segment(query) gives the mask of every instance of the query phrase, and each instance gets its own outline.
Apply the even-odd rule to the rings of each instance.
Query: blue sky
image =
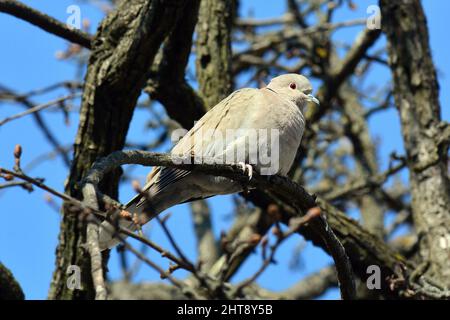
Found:
[[[54,264],[54,256],[59,228],[60,214],[45,202],[45,192],[38,190],[29,194],[21,189],[0,190],[0,200],[2,204],[0,231],[0,261],[10,268],[22,286],[27,299],[46,299]],[[54,53],[66,49],[67,42],[15,18],[0,13],[0,36],[3,44],[0,53],[0,84],[22,93],[58,82],[73,79],[77,71],[75,63],[57,60]],[[291,237],[276,254],[278,265],[273,265],[259,278],[258,283],[267,289],[282,290],[314,271],[330,263],[331,259],[319,249],[297,237]],[[450,120],[450,102],[449,85],[450,63],[448,59],[450,54],[445,25],[448,21],[446,15],[450,10],[450,1],[423,1],[428,20],[433,56],[437,68],[441,89],[440,96],[443,118]],[[0,126],[0,166],[9,168],[13,166],[12,150],[18,142],[24,149],[22,160],[24,166],[36,157],[52,150],[31,116]],[[386,167],[389,154],[393,151],[402,152],[402,142],[399,133],[399,122],[396,110],[389,110],[373,117],[370,122],[370,133],[380,142],[379,159],[382,166]],[[91,32],[95,31],[96,26],[103,16],[101,9],[74,0],[46,1],[22,1],[62,21],[67,19],[66,7],[75,3],[81,7],[81,16],[91,21]],[[195,243],[188,205],[181,205],[169,210],[173,214],[168,223],[177,241],[182,244],[188,257],[195,259]],[[62,145],[68,145],[73,142],[78,122],[77,113],[71,113],[69,125],[65,123],[61,112],[43,112],[44,119]],[[31,175],[45,178],[47,184],[61,191],[68,172],[60,157],[42,163],[30,171]],[[213,214],[214,231],[216,235],[231,226],[232,196],[215,197],[209,201]],[[284,1],[243,0],[241,11],[244,16],[252,12],[256,18],[274,17],[284,12]],[[131,142],[149,142],[155,134],[142,128],[149,119],[149,112],[139,111],[134,115],[128,137]],[[343,21],[366,16],[365,9],[377,1],[357,1],[358,8],[354,11],[344,9],[337,12],[334,21]],[[254,253],[232,281],[239,281],[254,273],[261,261],[260,255]],[[388,84],[390,80],[389,70],[379,67],[371,72],[369,82],[378,85]],[[156,224],[146,228],[150,238],[165,247],[171,247]],[[294,249],[299,246],[303,247],[301,270],[291,270],[288,266]],[[362,27],[352,27],[335,32],[335,39],[348,41],[353,39]],[[0,119],[24,110],[21,106],[8,103],[0,103]],[[159,275],[142,265],[134,281],[159,280]],[[121,277],[117,255],[114,251],[109,264],[111,278],[116,279]],[[64,91],[54,91],[32,99],[36,103],[45,102],[62,95]],[[122,186],[120,192],[120,200],[125,201],[134,194],[129,186]],[[148,256],[162,266],[167,267],[167,261],[150,251]],[[148,168],[138,168],[132,172],[138,178],[143,180]],[[338,290],[330,290],[323,298],[334,299],[338,297]],[[385,43],[384,37],[376,46],[381,48]],[[176,271],[175,276],[184,277],[183,271]],[[169,146],[164,146],[161,151],[167,150]]]

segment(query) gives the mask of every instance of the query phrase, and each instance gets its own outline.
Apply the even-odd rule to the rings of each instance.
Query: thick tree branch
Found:
[[[185,78],[185,71],[191,51],[193,34],[198,17],[198,13],[200,2],[199,0],[194,0],[186,9],[179,21],[165,42],[163,47],[156,58],[154,64],[151,69],[150,75],[145,90],[149,94],[151,98],[159,101],[165,108],[170,117],[186,128],[192,127],[195,120],[198,120],[205,112],[204,104],[202,99],[191,87],[187,82]]]
[[[278,299],[301,300],[318,298],[322,295],[329,289],[338,285],[335,268],[332,266],[328,266],[304,278],[289,288],[279,292],[275,292],[264,289],[254,284],[253,284],[246,289],[246,296],[251,298],[262,299]]]
[[[66,190],[71,197],[80,198],[81,194],[77,184],[86,173],[97,158],[123,148],[128,127],[138,98],[147,78],[148,71],[159,48],[165,38],[170,32],[183,11],[187,2],[183,0],[173,1],[149,0],[122,1],[116,10],[110,13],[101,23],[92,44],[92,49],[85,81],[80,117],[80,122],[74,146],[74,158]],[[86,242],[86,229],[65,205],[61,228],[59,245],[56,258],[57,262],[49,297],[55,299],[93,298],[94,292],[91,279],[83,279],[83,286],[86,291],[70,290],[65,287],[67,266],[75,264],[81,267],[84,275],[90,275],[90,259],[80,247]],[[115,171],[106,178],[100,187],[103,191],[116,198],[119,172]]]
[[[293,286],[283,292],[281,296],[285,296],[289,299],[301,300],[302,299],[312,299],[320,296],[326,292],[330,287],[336,287],[338,283],[335,270],[333,267],[327,267],[303,279]]]
[[[199,19],[196,30],[197,34],[196,49],[196,74],[199,85],[199,94],[203,99],[207,109],[211,108],[231,93],[233,86],[233,81],[231,65],[232,61],[231,42],[231,32],[234,15],[234,6],[233,1],[227,0],[203,0],[200,6]]]
[[[19,284],[9,269],[7,268],[0,262],[0,300],[24,300],[25,298],[24,294]]]
[[[421,3],[417,0],[401,0],[393,2],[385,0],[380,0],[382,15],[382,26],[388,40],[389,61],[394,81],[394,97],[400,116],[402,128],[402,132],[407,158],[411,188],[413,218],[415,227],[419,236],[420,256],[422,260],[430,262],[430,267],[425,270],[428,276],[433,277],[436,282],[449,285],[450,281],[449,237],[450,231],[450,183],[448,175],[448,160],[447,153],[442,151],[438,144],[442,133],[439,97],[439,89],[435,68],[432,60],[426,18]]]
[[[4,168],[0,168],[0,177],[10,179],[14,177],[18,178],[44,190],[62,199],[71,204],[71,213],[77,216],[82,220],[87,220],[87,240],[84,246],[88,250],[91,258],[91,275],[93,280],[95,291],[95,298],[98,300],[105,300],[107,296],[103,270],[103,265],[101,253],[99,248],[98,233],[98,229],[101,222],[97,217],[108,218],[110,212],[103,212],[98,210],[98,206],[96,190],[90,183],[83,186],[83,192],[84,200],[82,202],[65,194],[61,193],[46,185],[41,181],[26,175],[22,171],[20,167],[20,154],[15,154],[16,164],[13,171]],[[118,228],[116,236],[122,243],[123,246],[152,268],[159,272],[161,276],[168,279],[186,295],[190,297],[195,297],[196,295],[187,284],[185,285],[171,276],[171,272],[180,267],[184,268],[189,271],[196,273],[195,269],[191,264],[187,265],[184,260],[180,260],[170,253],[147,239],[122,228]],[[165,271],[127,243],[122,234],[132,237],[149,246],[177,264],[174,269]],[[121,207],[120,203],[102,194],[102,203],[110,203],[110,209],[114,210]],[[6,268],[2,269],[0,263],[0,271],[5,270],[5,277],[0,280],[11,282],[10,274],[6,272]],[[5,289],[6,294],[11,294]],[[10,286],[15,286],[12,282]]]
[[[80,45],[88,49],[91,49],[92,37],[89,35],[77,29],[71,28],[67,25],[45,14],[14,0],[0,0],[0,12],[8,13],[18,18],[28,22],[46,31],[69,41]]]
[[[374,30],[364,29],[358,36],[351,48],[347,53],[343,60],[339,62],[335,69],[329,74],[325,80],[324,84],[319,90],[317,95],[322,104],[318,107],[309,109],[306,115],[307,121],[309,124],[313,123],[321,118],[325,112],[331,108],[331,101],[337,94],[341,86],[354,72],[356,67],[365,56],[369,48],[374,44],[381,34],[381,30]]]

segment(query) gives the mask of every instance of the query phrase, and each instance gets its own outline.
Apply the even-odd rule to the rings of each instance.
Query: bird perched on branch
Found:
[[[312,94],[312,85],[306,77],[296,74],[285,74],[272,79],[266,87],[260,89],[248,88],[235,91],[207,112],[173,147],[171,154],[182,156],[195,156],[196,159],[206,157],[220,163],[239,163],[250,179],[254,168],[261,174],[277,174],[286,175],[292,165],[304,131],[305,123],[303,111],[308,102],[320,103]],[[132,221],[120,218],[118,223],[123,228],[135,231],[139,225],[145,224],[164,210],[177,204],[222,194],[229,194],[242,191],[243,186],[239,183],[227,178],[208,175],[203,173],[163,167],[155,167],[148,176],[146,184],[138,195],[127,204],[125,210],[135,217]],[[99,241],[101,250],[113,247],[121,241],[114,238],[114,227],[105,220],[100,227]]]

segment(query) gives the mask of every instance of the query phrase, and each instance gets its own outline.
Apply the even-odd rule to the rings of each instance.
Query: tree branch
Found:
[[[18,18],[28,22],[48,32],[89,49],[91,48],[92,37],[89,35],[77,29],[73,29],[57,20],[26,5],[14,0],[0,0],[0,12],[8,13]]]
[[[38,126],[41,130],[48,141],[58,153],[61,157],[64,162],[67,166],[70,166],[70,160],[68,156],[66,151],[61,146],[58,140],[49,128],[43,118],[39,113],[34,112],[32,115],[34,119]],[[2,94],[4,94],[15,97],[14,100],[16,100],[22,104],[28,109],[32,109],[36,107],[36,105],[26,97],[17,94],[12,90],[1,85],[1,90]]]
[[[24,300],[25,298],[24,294],[19,284],[9,269],[0,262],[0,300]]]
[[[233,85],[233,81],[231,65],[232,61],[231,42],[232,41],[231,34],[234,15],[234,5],[233,1],[225,0],[202,0],[199,13],[199,19],[196,30],[197,35],[196,48],[196,75],[199,85],[199,94],[203,98],[207,110],[211,108],[232,92]]]
[[[1,120],[0,121],[0,126],[1,126],[13,120],[15,120],[30,114],[38,112],[45,109],[56,105],[66,101],[67,100],[76,98],[82,95],[78,94],[71,94],[69,95],[55,99],[46,103],[35,106],[25,111],[12,116],[7,117]]]
[[[165,108],[170,117],[186,128],[190,128],[193,124],[195,120],[197,120],[204,114],[205,110],[204,104],[202,99],[191,87],[187,82],[185,78],[185,71],[191,51],[193,34],[198,17],[198,13],[200,2],[199,0],[194,0],[188,7],[179,21],[164,43],[163,47],[156,58],[151,70],[147,84],[144,90],[149,94],[151,98],[159,101]]]
[[[448,174],[448,155],[439,148],[439,141],[442,135],[441,124],[441,114],[439,98],[439,87],[435,68],[432,59],[426,19],[420,0],[399,0],[394,2],[385,0],[381,0],[380,4],[382,15],[382,25],[388,41],[389,62],[394,82],[394,95],[400,118],[411,187],[412,204],[411,204],[415,229],[419,235],[420,257],[423,261],[430,261],[430,267],[425,270],[437,283],[450,284],[449,234],[450,230],[450,182]]]
[[[104,198],[97,186],[102,180],[105,174],[118,167],[124,164],[157,165],[201,172],[218,176],[224,176],[259,189],[269,191],[276,194],[288,205],[297,208],[295,215],[306,212],[315,206],[315,199],[310,195],[301,187],[285,177],[279,176],[259,176],[256,172],[249,182],[248,177],[242,173],[242,169],[237,165],[214,164],[214,162],[204,158],[198,159],[187,157],[180,157],[163,154],[139,151],[117,151],[95,162],[91,169],[83,181],[83,189],[88,186],[92,186],[92,190],[96,190],[97,201]],[[341,286],[342,297],[346,299],[351,299],[354,294],[354,285],[351,267],[344,249],[332,230],[328,225],[325,219],[319,219],[311,223],[312,228],[321,236],[333,258],[335,262]]]

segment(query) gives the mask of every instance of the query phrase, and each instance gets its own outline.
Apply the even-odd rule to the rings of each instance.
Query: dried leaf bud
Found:
[[[349,1],[348,4],[349,8],[353,11],[357,9],[357,5],[352,1]]]
[[[7,181],[12,181],[14,178],[14,176],[10,174],[5,174],[1,176]]]
[[[277,225],[275,225],[272,229],[272,234],[273,234],[278,237],[281,237],[282,233],[281,231]]]
[[[121,210],[120,213],[120,217],[127,219],[131,219],[132,218],[132,214],[129,212],[125,210]]]
[[[20,144],[17,144],[14,149],[14,157],[16,158],[20,158],[22,154],[22,148]]]

